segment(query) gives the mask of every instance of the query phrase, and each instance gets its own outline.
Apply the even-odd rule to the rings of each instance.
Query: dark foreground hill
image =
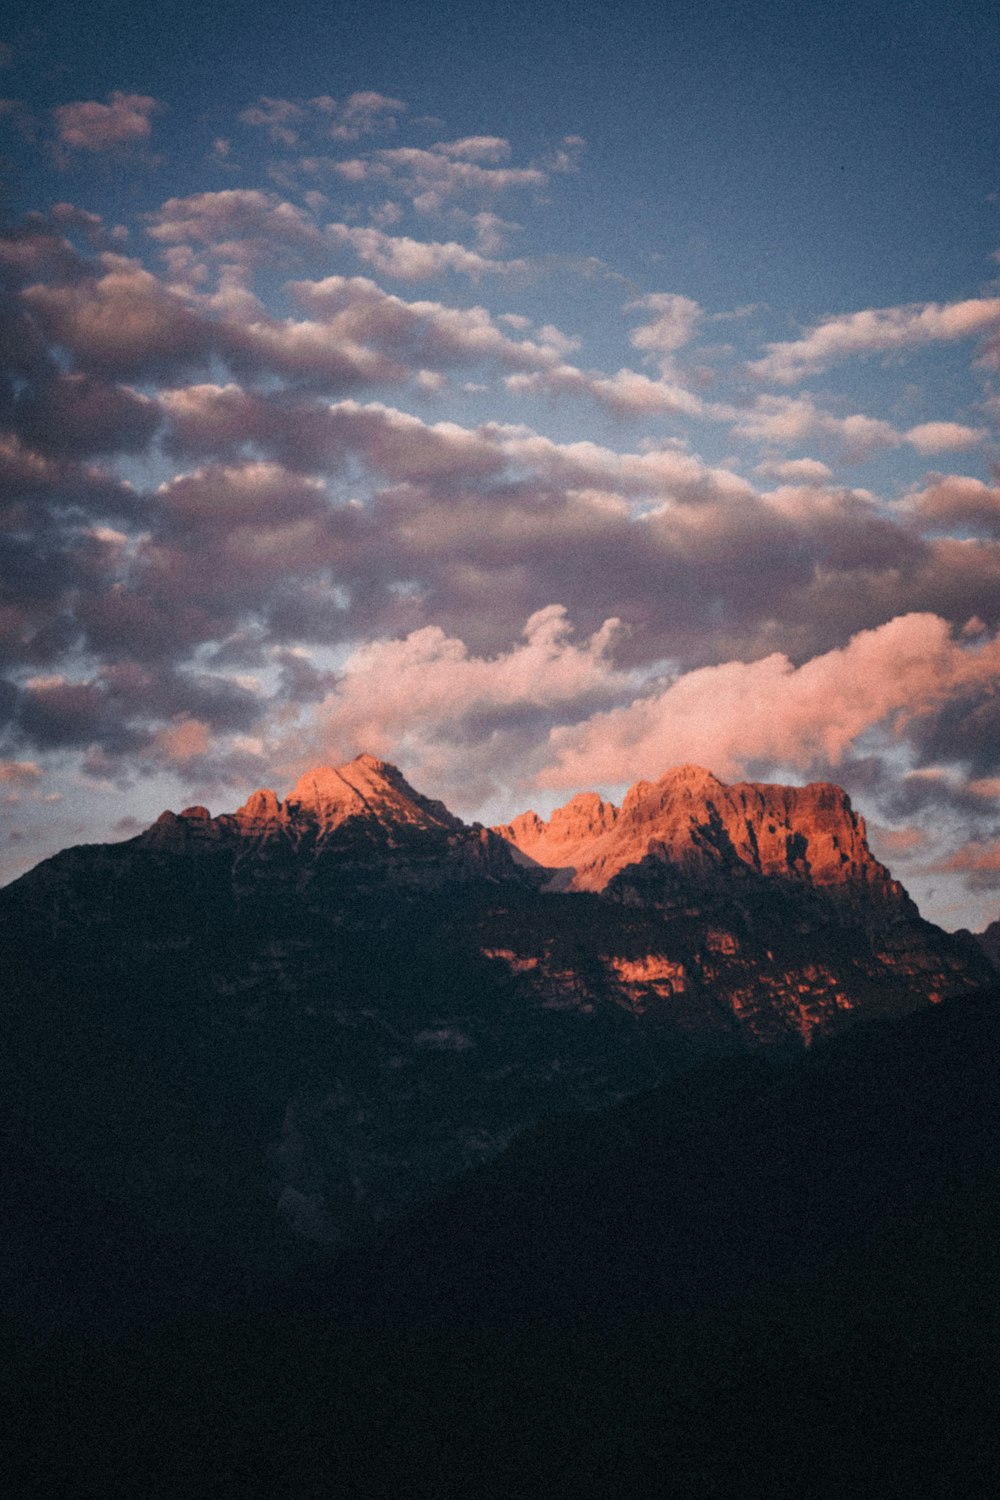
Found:
[[[1000,1486],[1000,1007],[986,994],[897,1020],[864,1025],[799,1057],[719,1059],[603,1113],[562,1117],[536,1129],[491,1163],[294,1284],[124,1340],[65,1341],[57,1358],[24,1361],[11,1416],[18,1484],[44,1495],[435,1497],[767,1497],[771,1500],[943,1500],[995,1494]]]

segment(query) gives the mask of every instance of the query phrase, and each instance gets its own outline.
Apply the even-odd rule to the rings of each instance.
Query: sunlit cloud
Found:
[[[154,97],[115,90],[108,97],[108,103],[90,100],[58,106],[52,111],[56,126],[56,147],[58,159],[65,162],[72,152],[109,153],[116,154],[145,146],[151,136],[151,117],[158,107]]]
[[[979,298],[948,304],[930,302],[903,307],[868,309],[823,320],[798,339],[768,345],[766,356],[751,362],[748,368],[756,377],[790,385],[808,376],[819,374],[841,360],[877,353],[889,353],[935,343],[979,338],[1000,328],[1000,298]]]

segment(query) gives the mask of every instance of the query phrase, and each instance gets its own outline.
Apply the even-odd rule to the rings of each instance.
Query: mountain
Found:
[[[698,1059],[768,1047],[795,1051],[857,1019],[896,1014],[974,990],[993,976],[982,954],[927,923],[867,847],[863,825],[837,787],[725,786],[709,773],[688,766],[630,790],[619,810],[591,795],[575,799],[546,823],[528,813],[498,831],[466,824],[413,789],[394,766],[367,756],[307,773],[283,802],[264,789],[234,813],[213,817],[201,806],[163,814],[149,830],[121,844],[67,849],[0,893],[1,1053],[23,1194],[7,1236],[19,1295],[48,1319],[62,1316],[38,1265],[39,1228],[73,1308],[81,1245],[98,1246],[109,1221],[141,1226],[143,1255],[98,1255],[108,1297],[144,1297],[144,1256],[186,1263],[188,1282],[294,1261],[303,1246],[348,1237],[499,1153],[518,1132],[559,1111],[597,1108],[678,1075]]]
[[[1000,970],[1000,918],[987,926],[983,932],[975,935],[976,940],[995,968]]]
[[[902,889],[869,852],[865,828],[842,789],[829,783],[814,783],[803,788],[743,783],[728,787],[700,766],[688,765],[669,771],[655,783],[640,781],[629,790],[620,809],[591,793],[577,795],[546,822],[530,811],[497,830],[525,859],[549,872],[548,889],[603,891],[629,872],[620,889],[642,888],[657,899],[682,894],[686,887],[725,889],[749,877],[807,887],[856,905],[876,903],[882,908],[896,907],[915,914]]]

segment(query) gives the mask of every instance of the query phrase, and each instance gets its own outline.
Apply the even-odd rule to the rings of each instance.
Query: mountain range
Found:
[[[0,1299],[13,1432],[25,1431],[24,1464],[46,1493],[327,1495],[333,1478],[345,1495],[747,1495],[757,1465],[765,1494],[921,1494],[921,1464],[854,1484],[850,1447],[819,1457],[810,1427],[853,1381],[850,1426],[877,1438],[880,1394],[909,1368],[919,1387],[903,1406],[918,1449],[942,1369],[978,1433],[991,1407],[970,1353],[953,1360],[941,1343],[982,1322],[968,1348],[985,1360],[1000,1186],[994,1169],[997,975],[977,942],[930,925],[869,848],[863,821],[837,786],[728,785],[690,765],[632,787],[619,807],[585,792],[544,820],[530,811],[495,829],[465,824],[385,762],[366,756],[306,773],[286,799],[258,790],[232,815],[189,806],[123,843],[64,850],[0,893],[0,1087],[9,1116]],[[972,1470],[943,1442],[938,1494],[969,1493],[984,1452],[975,1437]],[[856,1374],[871,1306],[881,1310],[870,1367]],[[825,1491],[801,1480],[815,1464],[835,1475]]]
[[[601,1106],[675,1074],[700,1057],[768,1046],[795,1050],[857,1018],[894,1014],[975,990],[993,975],[981,949],[923,922],[909,897],[868,849],[864,824],[837,786],[724,785],[707,771],[688,765],[632,787],[619,809],[593,794],[579,795],[545,821],[530,812],[495,830],[467,824],[411,787],[397,767],[363,754],[344,766],[307,772],[284,801],[258,790],[234,813],[214,817],[202,806],[164,813],[142,835],[122,843],[64,850],[0,893],[5,983],[21,1002],[34,995],[23,1040],[54,1068],[65,1066],[66,1036],[80,1033],[73,1086],[85,1090],[87,1066],[102,1098],[121,1067],[142,1069],[163,1117],[151,1136],[213,1132],[226,1119],[239,1143],[241,1180],[260,1192],[296,1234],[323,1241],[393,1212],[503,1148],[518,1131],[560,1110]],[[197,1183],[218,1154],[202,1140],[182,1169]],[[43,1085],[23,1106],[43,1116],[55,1088]]]

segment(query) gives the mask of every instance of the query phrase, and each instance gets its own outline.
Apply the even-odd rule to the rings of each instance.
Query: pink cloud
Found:
[[[748,366],[757,377],[791,385],[800,379],[826,370],[831,364],[850,357],[890,352],[936,342],[968,339],[992,332],[1000,325],[1000,298],[981,298],[949,304],[927,303],[860,311],[823,320],[798,340],[768,344],[766,355]]]
[[[159,759],[168,763],[183,764],[206,755],[211,746],[211,736],[209,726],[197,719],[181,716],[171,725],[160,730],[156,735],[150,750]]]
[[[556,363],[572,343],[555,329],[543,328],[535,339],[512,340],[503,333],[487,309],[481,306],[452,307],[437,301],[408,302],[386,291],[367,278],[331,276],[317,282],[293,282],[290,289],[298,302],[311,314],[324,319],[332,337],[362,341],[389,354],[404,357],[419,368],[492,360],[512,370],[543,369]]]
[[[304,211],[272,194],[255,189],[230,189],[221,191],[196,193],[183,198],[169,198],[150,218],[149,236],[162,243],[200,244],[208,248],[216,259],[249,264],[274,262],[276,247],[318,251],[324,242],[315,221]]]
[[[632,346],[652,357],[657,357],[664,378],[669,378],[673,370],[673,356],[678,350],[691,341],[702,315],[699,305],[692,299],[679,294],[654,293],[645,295],[626,304],[626,311],[641,310],[655,314],[649,321],[633,329],[629,336]]]
[[[748,411],[740,413],[731,408],[721,407],[714,409],[718,419],[735,418],[733,432],[739,437],[776,446],[794,446],[819,439],[842,447],[846,458],[860,459],[869,457],[879,451],[899,447],[903,438],[889,423],[857,413],[842,417],[819,408],[809,394],[798,397],[764,395],[759,397]]]
[[[925,874],[956,874],[964,876],[966,886],[972,890],[1000,890],[1000,842],[986,843],[979,841],[972,841],[945,857],[926,866]]]
[[[109,95],[107,104],[94,101],[82,101],[56,107],[53,111],[57,126],[57,144],[60,151],[118,152],[144,145],[151,136],[150,115],[158,108],[157,101],[149,96],[129,94],[116,90]]]
[[[539,778],[541,785],[559,787],[630,781],[641,775],[654,776],[671,764],[695,760],[721,774],[739,774],[748,763],[760,760],[806,772],[815,763],[836,765],[860,735],[888,722],[900,733],[908,719],[928,712],[970,684],[995,681],[1000,667],[1000,642],[970,649],[953,641],[946,621],[930,614],[912,614],[855,635],[845,647],[817,656],[798,667],[779,653],[751,662],[729,662],[686,673],[659,690],[636,698],[630,705],[599,713],[585,723],[553,729],[550,736],[552,761]]]
[[[409,766],[418,762],[426,775],[455,784],[462,782],[462,760],[473,761],[478,773],[504,778],[504,755],[516,740],[520,753],[526,748],[517,730],[526,724],[528,743],[537,739],[537,716],[614,697],[629,679],[614,669],[609,656],[620,627],[616,619],[607,620],[590,638],[577,644],[564,607],[552,604],[530,616],[517,643],[494,657],[475,656],[463,642],[434,625],[410,633],[402,640],[374,641],[362,646],[344,664],[336,690],[321,703],[309,747],[287,745],[287,756],[309,759],[320,745],[323,756],[343,757],[366,748],[379,755],[405,755]]]
[[[0,760],[0,783],[19,785],[31,785],[41,779],[43,773],[41,769],[35,762],[10,760]]]
[[[789,484],[825,484],[833,478],[833,473],[827,464],[813,458],[803,458],[790,460],[767,460],[756,466],[756,472],[766,479],[776,479]]]
[[[440,143],[433,148],[404,147],[380,150],[370,155],[336,163],[334,170],[347,181],[384,183],[411,200],[419,213],[438,214],[447,200],[468,195],[494,197],[511,191],[544,187],[548,181],[548,173],[537,167],[518,167],[487,164],[456,153],[456,147],[469,151],[469,140],[464,142]],[[469,138],[474,142],[473,155],[482,155],[482,138]]]
[[[39,283],[25,289],[23,300],[53,341],[71,350],[83,365],[110,373],[126,373],[204,358],[212,344],[212,335],[194,311],[135,261],[107,253],[98,257],[101,274],[60,285]]]
[[[625,368],[610,377],[595,371],[585,371],[568,364],[562,363],[545,371],[514,375],[506,379],[507,388],[520,396],[541,393],[551,396],[587,397],[614,416],[626,418],[663,414],[701,415],[704,406],[699,398],[679,385],[663,380],[654,380],[639,372]]]
[[[930,454],[948,451],[963,450],[976,446],[985,440],[989,435],[986,429],[969,427],[959,423],[948,421],[932,421],[910,428],[905,434],[906,440],[922,454]]]

